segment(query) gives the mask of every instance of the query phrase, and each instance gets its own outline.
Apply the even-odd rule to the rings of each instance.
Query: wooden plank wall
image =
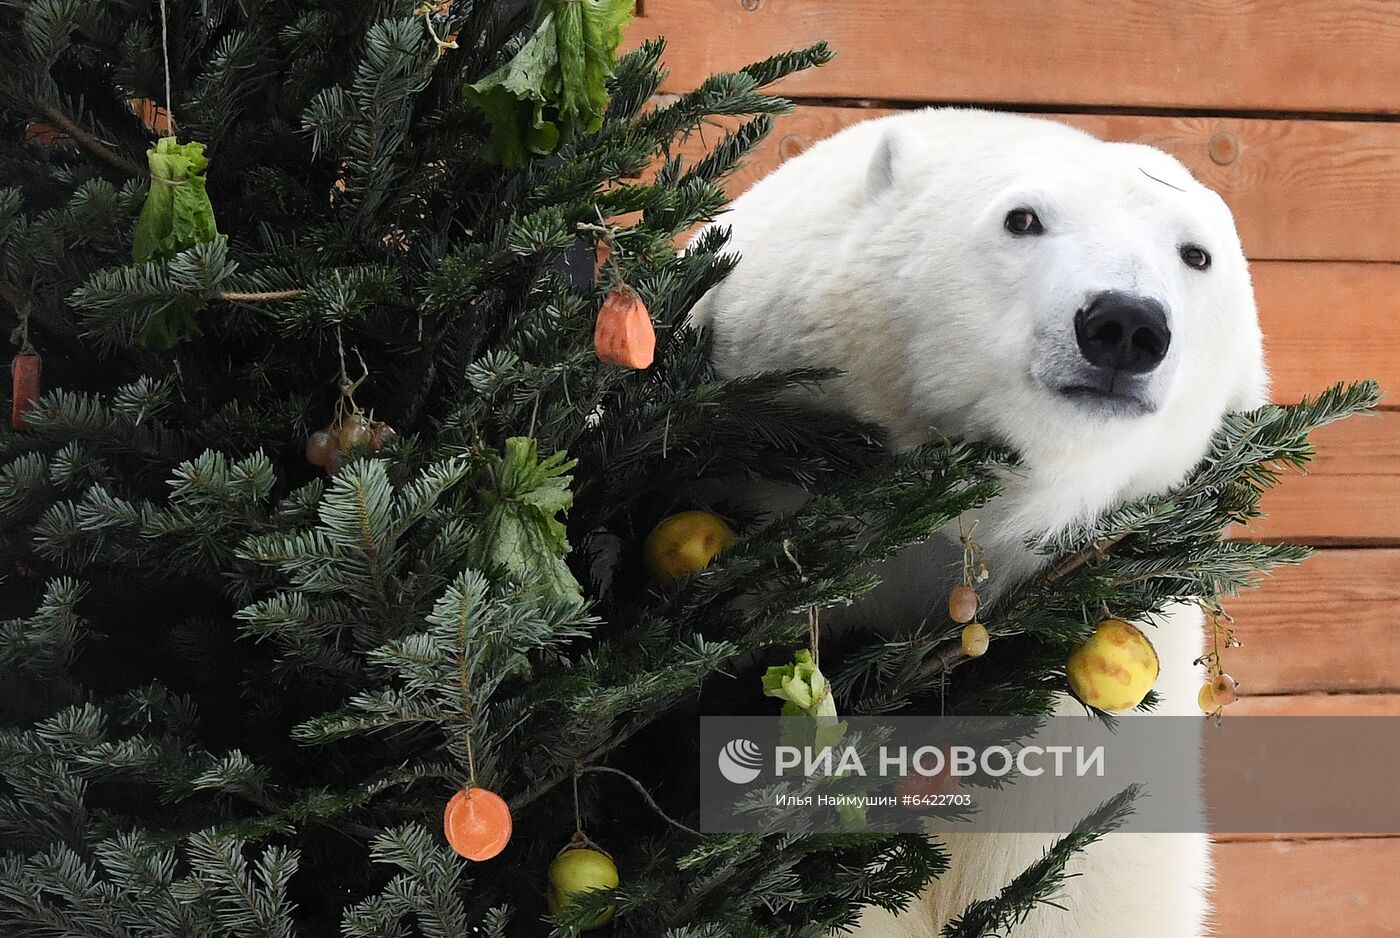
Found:
[[[1400,3],[1393,0],[1037,0],[643,0],[628,41],[667,36],[668,94],[688,90],[708,75],[825,38],[838,53],[834,64],[790,78],[778,87],[799,105],[732,183],[735,194],[808,145],[856,121],[927,104],[971,104],[1052,115],[1104,138],[1150,143],[1175,155],[1230,203],[1250,257],[1278,401],[1291,401],[1341,379],[1375,376],[1393,394],[1400,386]],[[1251,535],[1314,544],[1320,553],[1303,567],[1283,571],[1232,606],[1245,647],[1231,654],[1230,667],[1249,696],[1236,707],[1237,714],[1400,714],[1400,413],[1400,398],[1392,398],[1377,419],[1351,421],[1318,434],[1320,455],[1309,475],[1291,479],[1268,499],[1269,516]],[[1357,837],[1223,837],[1218,852],[1218,934],[1400,936],[1400,836]]]

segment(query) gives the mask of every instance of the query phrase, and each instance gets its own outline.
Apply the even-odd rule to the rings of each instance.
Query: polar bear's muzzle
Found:
[[[1165,361],[1172,338],[1166,311],[1160,302],[1150,297],[1116,291],[1104,291],[1093,296],[1074,316],[1075,339],[1081,358],[1066,381],[1056,389],[1064,396],[1119,413],[1148,413],[1158,409],[1148,388],[1150,375]]]

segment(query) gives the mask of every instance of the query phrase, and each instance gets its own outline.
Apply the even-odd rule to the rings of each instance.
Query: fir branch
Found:
[[[824,40],[803,49],[782,53],[742,68],[742,73],[751,78],[760,86],[765,86],[796,72],[827,64],[835,58],[836,54]]]
[[[305,290],[298,288],[278,291],[246,292],[218,291],[212,294],[210,298],[229,302],[242,303],[276,302],[300,298],[305,294]]]
[[[1141,785],[1131,785],[1105,802],[1079,822],[1071,832],[1047,849],[1043,857],[1018,875],[993,899],[975,901],[943,929],[940,938],[979,938],[1008,932],[1021,923],[1039,904],[1051,904],[1067,878],[1065,867],[1071,858],[1105,836],[1121,827],[1131,814],[1133,802],[1143,793]]]
[[[34,104],[44,117],[83,149],[104,162],[130,176],[145,176],[147,171],[114,151],[86,131],[73,119],[55,105],[45,100],[36,100]]]
[[[919,670],[920,677],[925,680],[932,678],[951,670],[969,658],[963,650],[960,643],[951,643],[944,646],[942,650],[928,659]]]
[[[561,784],[572,778],[572,772],[562,772],[533,785],[507,800],[512,813],[517,812],[528,806]],[[604,757],[633,738],[636,734],[651,724],[649,720],[637,720],[631,727],[612,735],[606,743],[598,746],[580,759],[580,763],[591,763]]]
[[[1104,559],[1114,547],[1130,535],[1130,532],[1120,532],[1102,539],[1072,554],[1056,565],[1044,578],[1046,582],[1053,582],[1063,578],[1091,562]]]
[[[1109,606],[1115,615],[1132,619],[1159,613],[1169,602],[1211,600],[1234,593],[1277,564],[1301,562],[1310,551],[1291,545],[1267,545],[1221,540],[1225,526],[1257,516],[1261,493],[1279,482],[1278,463],[1302,468],[1313,456],[1308,434],[1328,423],[1375,408],[1380,392],[1373,381],[1338,386],[1293,405],[1267,405],[1252,412],[1229,414],[1212,439],[1208,455],[1179,486],[1169,492],[1120,506],[1088,525],[1059,536],[1046,549],[1066,555],[986,613],[990,630],[997,639],[1027,634],[1068,648],[1082,640],[1088,627],[1082,610]],[[969,662],[958,641],[906,646],[919,664],[906,668],[878,658],[868,663],[899,672],[898,680],[888,675],[877,694],[864,704],[883,710],[898,704],[902,695]]]

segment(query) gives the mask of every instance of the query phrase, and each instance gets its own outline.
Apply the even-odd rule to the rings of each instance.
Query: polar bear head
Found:
[[[979,111],[944,109],[909,113],[856,125],[791,161],[738,201],[728,219],[741,260],[734,275],[706,298],[698,317],[713,322],[719,366],[730,373],[810,364],[846,370],[828,395],[837,406],[884,425],[898,443],[915,444],[935,434],[996,439],[1018,448],[1030,469],[1079,489],[1077,516],[1118,498],[1159,490],[1178,481],[1202,455],[1224,412],[1263,403],[1266,385],[1260,334],[1246,260],[1228,207],[1172,157],[1149,146],[1106,142],[1054,121]]]
[[[909,296],[938,320],[948,317],[958,341],[949,343],[949,332],[912,323],[908,334],[916,384],[928,387],[927,407],[946,414],[949,397],[980,411],[974,399],[997,399],[984,420],[1015,443],[1042,442],[1048,429],[1064,440],[1098,440],[1107,435],[1134,435],[1135,424],[1162,432],[1178,422],[1215,424],[1223,410],[1262,403],[1265,381],[1259,330],[1247,265],[1230,212],[1219,196],[1193,179],[1178,161],[1151,146],[1104,142],[1053,122],[1001,115],[984,115],[972,146],[929,148],[913,129],[896,123],[882,136],[868,168],[865,192],[870,214],[887,216],[876,239],[923,246],[921,264],[906,255],[900,277]],[[949,371],[973,393],[949,395]],[[917,375],[935,361],[942,376]],[[951,343],[962,362],[944,362]]]

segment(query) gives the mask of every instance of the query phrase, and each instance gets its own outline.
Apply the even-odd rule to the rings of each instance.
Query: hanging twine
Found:
[[[477,788],[477,775],[474,744],[475,726],[475,713],[472,701],[470,677],[471,673],[467,655],[467,636],[468,616],[464,614],[459,617],[458,632],[458,680],[465,721],[465,743],[468,766],[468,787]],[[341,343],[342,378],[344,378],[344,351]],[[339,344],[339,328],[336,330]]]
[[[335,423],[339,424],[349,416],[358,415],[363,416],[363,411],[354,399],[354,394],[367,380],[370,374],[367,364],[356,346],[352,348],[361,368],[361,377],[352,380],[348,373],[345,348],[341,328],[337,324],[336,329],[337,348],[340,368],[337,384],[340,394],[335,407]],[[373,412],[369,414],[372,419]]]
[[[574,807],[576,826],[575,834],[565,849],[585,847],[610,855],[590,839],[584,831],[581,813],[579,793],[579,777],[585,773],[601,773],[615,775],[627,781],[639,794],[650,809],[671,826],[697,837],[704,837],[702,833],[674,819],[663,810],[640,781],[626,772],[609,766],[595,765],[587,766],[576,763],[572,774]]]
[[[477,777],[474,747],[475,718],[470,693],[470,671],[467,659],[467,616],[462,616],[459,621],[458,640],[459,647],[458,658],[458,673],[459,685],[466,722],[465,742],[468,765],[468,787],[477,787]]]
[[[579,779],[582,773],[581,766],[576,763],[572,775],[572,784],[573,804],[576,826],[575,834],[571,843],[575,841],[587,841],[588,839],[584,831],[581,813],[579,790]]]
[[[159,6],[161,17],[161,38],[164,75],[165,103],[167,115],[167,133],[173,136],[175,121],[173,115],[173,106],[170,63],[169,58],[168,25],[167,0],[159,0]],[[183,185],[182,182],[174,185]]]
[[[37,354],[31,342],[29,331],[30,309],[27,303],[16,306],[16,314],[19,322],[11,334],[11,343],[19,346],[19,355]]]
[[[446,40],[439,36],[433,24],[432,20],[435,13],[446,13],[450,8],[450,4],[423,3],[416,11],[423,17],[426,28],[436,45],[439,58],[448,50],[454,50],[458,48],[458,44],[454,37],[450,35]]]
[[[820,628],[818,608],[814,605],[807,608],[809,650],[812,657],[813,665],[820,669]],[[784,539],[782,546],[784,554],[797,570],[800,582],[805,584],[808,580],[801,565],[793,553],[790,539]]]

